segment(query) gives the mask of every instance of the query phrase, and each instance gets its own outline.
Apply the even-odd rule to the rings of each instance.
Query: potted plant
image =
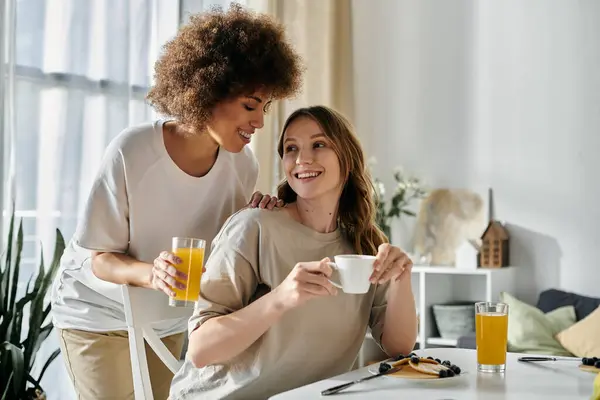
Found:
[[[428,192],[422,187],[419,179],[404,172],[402,168],[399,167],[394,170],[393,175],[396,184],[388,203],[385,199],[385,186],[379,179],[375,178],[374,183],[375,191],[374,195],[377,208],[376,218],[376,222],[391,242],[391,223],[393,219],[403,217],[401,216],[416,217],[415,213],[409,209],[412,202],[425,197]]]
[[[48,367],[61,351],[57,348],[44,362],[39,374],[35,378],[32,373],[38,351],[53,329],[53,322],[47,321],[51,307],[45,298],[59,265],[59,262],[65,247],[64,239],[60,231],[56,229],[56,240],[52,262],[47,269],[44,264],[42,255],[37,276],[32,275],[29,279],[24,293],[20,296],[18,292],[21,257],[23,246],[23,229],[21,220],[15,239],[14,234],[14,212],[11,217],[8,235],[7,247],[4,251],[5,256],[0,265],[0,400],[12,399],[25,400],[46,398],[45,392],[39,383]]]

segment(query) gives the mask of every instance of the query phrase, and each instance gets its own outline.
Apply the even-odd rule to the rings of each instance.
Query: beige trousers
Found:
[[[134,399],[133,381],[129,348],[128,335],[126,331],[103,332],[99,333],[68,329],[58,329],[60,345],[68,372],[76,390],[78,399],[85,400],[123,400]],[[167,400],[173,375],[162,362],[146,342],[146,352],[154,400]],[[178,358],[181,353],[185,338],[185,333],[180,333],[161,339],[167,348]]]

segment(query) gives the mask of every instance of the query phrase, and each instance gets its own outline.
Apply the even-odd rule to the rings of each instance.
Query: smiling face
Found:
[[[388,240],[374,222],[377,210],[373,196],[374,190],[370,175],[365,164],[365,156],[359,141],[349,120],[336,110],[320,105],[297,109],[287,119],[277,145],[278,153],[282,159],[286,177],[277,187],[277,197],[289,204],[305,199],[320,199],[312,209],[320,208],[336,217],[338,226],[344,228],[347,239],[357,254],[376,254],[379,245]],[[299,174],[308,171],[315,175],[310,179],[311,175]],[[335,208],[329,207],[330,202],[335,204]]]
[[[342,185],[342,179],[339,160],[332,143],[318,123],[310,117],[299,117],[289,124],[285,131],[283,139],[283,165],[288,183],[297,196],[304,199],[314,199],[324,196],[330,195],[339,197]]]
[[[270,102],[267,93],[257,92],[250,95],[237,97],[223,102],[217,105],[213,110],[211,119],[207,125],[207,130],[211,137],[222,147],[226,150],[233,153],[237,153],[241,151],[245,145],[249,144],[256,130],[262,128],[264,124],[264,115],[268,109]]]

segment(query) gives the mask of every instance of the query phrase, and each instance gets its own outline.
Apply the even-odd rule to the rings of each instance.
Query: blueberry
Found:
[[[581,361],[583,365],[589,365],[589,363],[590,359],[584,357]]]
[[[430,356],[428,357],[427,358],[427,359],[432,360],[434,360],[434,358]]]
[[[416,353],[412,352],[410,353],[409,353],[407,357],[412,358],[410,357],[415,357],[417,356]]]
[[[457,365],[453,365],[449,368],[456,374],[454,375],[460,375],[461,371],[460,367],[456,366]]]
[[[399,361],[405,358],[406,357],[402,354],[401,354],[397,355],[397,356],[393,358],[393,361]]]
[[[448,376],[448,371],[444,369],[445,370],[440,370],[439,372],[439,376],[440,378],[444,378]]]
[[[599,360],[595,362],[594,367],[600,369],[600,360]]]
[[[599,360],[599,358],[597,357],[592,357],[592,358],[594,361],[595,362]]]
[[[412,363],[418,364],[420,360],[419,359],[418,357],[412,357],[411,360]]]
[[[440,359],[436,358],[435,361],[439,364],[443,363],[442,362]]]
[[[447,366],[445,367],[449,367],[453,364],[448,360],[444,360],[442,363],[442,365]]]
[[[447,371],[447,375],[448,377],[452,377],[455,376],[455,372],[451,369],[448,369]]]
[[[383,362],[379,364],[379,372],[382,373],[386,372],[391,369],[391,365],[387,363]]]

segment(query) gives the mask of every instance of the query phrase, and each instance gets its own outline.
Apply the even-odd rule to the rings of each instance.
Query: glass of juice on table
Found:
[[[200,292],[200,284],[204,259],[205,241],[200,239],[192,238],[172,237],[172,253],[181,259],[182,263],[174,265],[177,270],[187,274],[187,280],[177,279],[182,283],[186,285],[185,289],[173,288],[176,296],[169,298],[169,305],[175,307],[193,307],[198,300]]]
[[[508,320],[508,305],[503,303],[485,302],[479,302],[475,304],[476,330],[477,366],[479,372],[504,372],[506,364]]]

